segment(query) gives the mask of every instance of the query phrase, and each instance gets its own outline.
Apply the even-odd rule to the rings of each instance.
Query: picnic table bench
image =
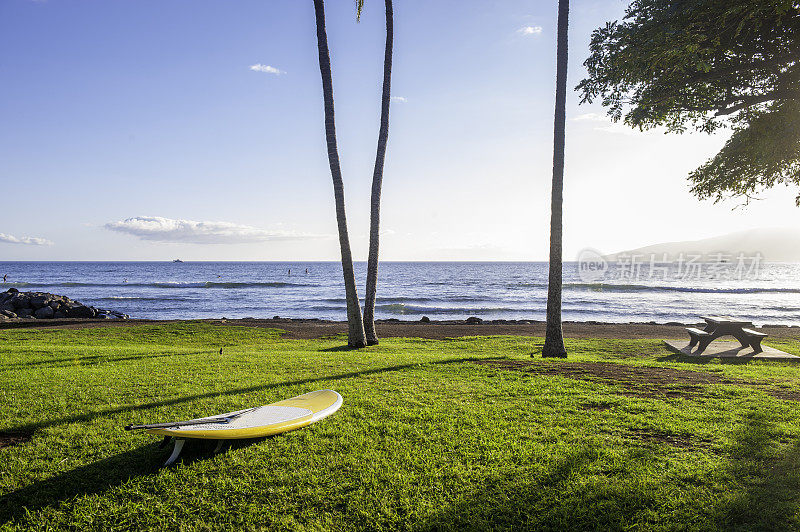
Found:
[[[702,318],[706,323],[705,329],[700,329],[692,327],[686,329],[690,336],[690,348],[698,344],[698,349],[693,354],[701,354],[708,346],[712,341],[723,336],[733,336],[741,343],[742,347],[750,346],[755,354],[762,352],[761,341],[769,335],[748,328],[747,327],[754,327],[752,322],[739,320],[725,316],[707,316]]]

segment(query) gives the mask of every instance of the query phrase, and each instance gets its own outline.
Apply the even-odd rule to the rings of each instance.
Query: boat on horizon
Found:
[[[180,259],[175,259],[171,262],[176,263],[182,263],[185,262]]]

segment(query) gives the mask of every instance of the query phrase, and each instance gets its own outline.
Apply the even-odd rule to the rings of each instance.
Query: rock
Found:
[[[425,323],[430,323],[431,319],[426,316],[423,316],[420,320],[420,322]]]
[[[30,308],[29,297],[23,293],[17,293],[11,300],[12,305],[16,309]]]
[[[53,309],[49,306],[43,306],[34,312],[34,317],[38,319],[52,319],[54,315]]]
[[[484,321],[480,318],[472,316],[473,317],[469,317],[465,320],[466,324],[480,324]]]
[[[0,316],[10,319],[21,318],[54,319],[74,318],[85,319],[96,317],[100,319],[128,319],[129,316],[121,312],[88,306],[64,296],[40,292],[21,292],[13,288],[5,292],[0,293]]]
[[[51,294],[41,293],[34,293],[29,299],[31,308],[38,309],[48,305],[52,300]]]
[[[65,310],[67,317],[72,318],[91,318],[95,315],[91,308],[75,303],[71,305],[67,305]]]

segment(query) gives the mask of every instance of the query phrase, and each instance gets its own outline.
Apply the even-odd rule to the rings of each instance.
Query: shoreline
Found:
[[[282,337],[289,339],[314,339],[346,334],[348,324],[344,321],[332,321],[317,319],[274,318],[270,319],[243,318],[237,319],[156,320],[134,319],[123,320],[85,319],[17,320],[0,323],[0,330],[24,328],[47,329],[76,329],[102,327],[124,327],[141,325],[192,322],[201,322],[224,326],[244,326],[281,329],[287,332]],[[427,322],[389,319],[376,321],[376,328],[379,338],[408,337],[440,340],[453,337],[502,335],[543,337],[545,332],[545,321],[484,320],[480,323],[471,323],[466,320],[431,320]],[[618,323],[590,321],[582,322],[564,321],[563,328],[565,338],[648,339],[687,338],[686,327],[698,324],[670,322],[666,323],[644,322]],[[766,325],[758,328],[773,338],[800,337],[800,326]]]

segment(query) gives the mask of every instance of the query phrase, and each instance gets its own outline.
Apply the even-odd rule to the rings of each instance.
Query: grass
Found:
[[[32,435],[29,441],[0,449],[0,529],[290,529],[294,530],[383,529],[433,530],[538,529],[719,529],[723,530],[800,529],[800,413],[797,402],[786,398],[800,383],[799,366],[778,362],[692,364],[666,351],[659,340],[568,340],[568,361],[535,359],[530,371],[514,371],[476,362],[491,359],[530,362],[542,339],[522,337],[479,337],[444,340],[384,339],[379,346],[358,351],[342,350],[343,339],[283,340],[277,330],[190,323],[75,330],[5,330],[0,337],[0,433]],[[158,469],[170,450],[158,450],[156,436],[121,430],[127,424],[190,418],[268,403],[324,387],[340,391],[346,403],[337,414],[307,428],[263,440],[243,443],[215,457],[199,445],[176,467]],[[586,363],[604,363],[645,376],[637,380],[559,373]],[[649,382],[647,376],[678,369],[685,376],[714,377],[713,382]],[[770,344],[800,355],[800,339],[787,339]]]

